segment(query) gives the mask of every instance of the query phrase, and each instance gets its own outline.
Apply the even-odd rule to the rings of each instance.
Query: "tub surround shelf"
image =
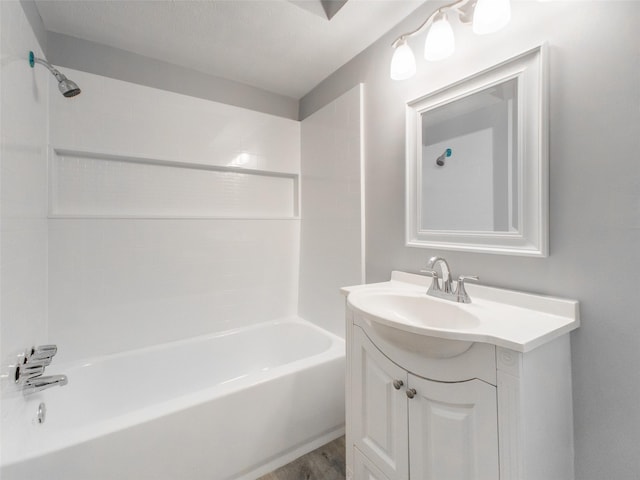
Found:
[[[468,305],[426,296],[426,291],[431,281],[429,277],[393,271],[390,281],[386,282],[342,288],[342,293],[346,296],[350,307],[383,325],[419,335],[425,335],[443,339],[487,343],[519,352],[528,352],[579,327],[579,313],[577,301],[494,288],[480,285],[464,285],[473,301]],[[413,304],[411,308],[419,308],[420,302],[428,302],[440,311],[449,309],[465,319],[449,326],[444,319],[435,326],[416,321],[390,304],[396,297],[401,302]],[[385,302],[385,297],[394,299]]]
[[[121,162],[136,163],[169,167],[186,168],[192,169],[218,171],[247,174],[297,179],[300,175],[296,172],[288,172],[254,168],[242,166],[238,164],[217,164],[210,161],[185,161],[147,157],[136,155],[130,155],[122,153],[109,153],[82,151],[73,149],[57,147],[51,147],[52,156],[59,156],[76,158],[80,159],[87,158]]]
[[[139,215],[77,215],[55,214],[50,214],[47,219],[54,220],[141,220],[261,220],[288,220],[300,221],[301,216],[276,216],[272,217],[266,216],[262,217],[256,216],[177,216],[155,215],[157,216],[147,215],[143,216]]]
[[[299,217],[299,173],[253,168],[265,161],[256,155],[237,153],[226,159],[226,165],[214,164],[221,159],[212,159],[208,162],[179,161],[111,153],[82,151],[56,147],[51,147],[49,158],[49,218],[237,218],[258,219],[287,218],[294,219]]]

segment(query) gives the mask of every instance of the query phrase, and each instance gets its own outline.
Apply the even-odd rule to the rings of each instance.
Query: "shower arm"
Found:
[[[32,63],[32,66],[36,63],[43,65],[54,75],[58,82],[59,82],[63,81],[67,79],[67,77],[61,73],[55,68],[46,61],[37,57],[34,56],[33,58],[30,58],[30,63]]]
[[[29,64],[33,69],[36,63],[38,63],[46,67],[58,81],[58,88],[63,95],[68,98],[73,97],[81,93],[81,90],[76,83],[68,79],[65,75],[61,73],[48,62],[45,60],[36,57],[33,51],[29,51]]]

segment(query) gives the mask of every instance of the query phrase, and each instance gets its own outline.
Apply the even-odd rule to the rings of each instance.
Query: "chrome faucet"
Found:
[[[441,257],[434,256],[429,261],[425,270],[421,270],[421,273],[426,273],[432,276],[432,282],[426,294],[434,297],[455,301],[459,303],[471,303],[471,299],[468,294],[464,285],[467,280],[479,281],[479,277],[475,276],[468,276],[462,275],[458,277],[457,288],[453,288],[452,278],[449,266],[446,260]],[[436,267],[440,266],[442,274],[442,283],[441,285]]]
[[[15,370],[15,383],[22,386],[24,395],[28,395],[34,393],[50,388],[57,385],[63,386],[68,383],[67,375],[61,375],[43,376],[46,367],[50,365],[57,352],[57,346],[53,345],[43,345],[38,347],[33,347],[27,350],[24,355],[21,355]]]
[[[28,395],[39,392],[46,389],[56,386],[56,385],[63,386],[67,384],[68,380],[66,375],[54,375],[50,376],[42,376],[34,378],[27,380],[24,384],[23,391],[24,395]]]
[[[431,286],[429,290],[433,292],[441,292],[449,295],[452,291],[452,280],[449,266],[446,260],[441,257],[432,257],[428,262],[426,272],[431,273],[433,278]],[[436,268],[439,264],[442,274],[442,284],[440,284]]]

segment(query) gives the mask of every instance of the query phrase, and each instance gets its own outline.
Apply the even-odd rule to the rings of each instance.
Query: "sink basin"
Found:
[[[392,343],[427,357],[446,358],[465,352],[476,342],[487,343],[521,352],[527,352],[572,330],[579,326],[578,301],[570,300],[478,285],[466,286],[473,303],[465,304],[425,295],[431,279],[423,276],[393,271],[391,281],[343,288],[349,308],[358,314],[355,323],[361,325],[367,333],[385,342]]]
[[[374,289],[354,292],[347,297],[351,307],[364,314],[368,320],[367,325],[373,330],[373,334],[385,341],[428,358],[450,358],[466,352],[474,342],[468,341],[447,339],[432,335],[437,330],[442,336],[445,332],[462,331],[477,327],[481,323],[477,317],[463,309],[463,305],[427,296],[425,292],[398,292]]]
[[[477,317],[467,311],[463,310],[463,304],[454,303],[427,296],[425,292],[421,293],[407,293],[376,290],[356,292],[349,296],[349,303],[355,308],[363,312],[377,317],[390,323],[394,322],[403,324],[405,326],[412,326],[433,329],[456,330],[477,327],[480,321]]]

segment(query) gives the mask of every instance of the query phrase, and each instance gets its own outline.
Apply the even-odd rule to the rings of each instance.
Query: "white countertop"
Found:
[[[412,333],[446,339],[488,343],[522,352],[527,352],[579,327],[579,306],[578,301],[477,285],[464,285],[473,302],[468,304],[426,296],[427,289],[431,282],[430,277],[394,271],[389,282],[344,287],[341,291],[346,297],[350,307],[377,322]],[[425,316],[429,316],[429,308],[444,311],[456,311],[466,318],[474,317],[477,321],[462,323],[447,329],[446,318],[439,319],[436,326],[409,320],[403,315],[379,309],[367,299],[378,293],[385,295],[400,295],[404,297],[415,297],[418,301],[422,301],[423,296],[427,298]]]

